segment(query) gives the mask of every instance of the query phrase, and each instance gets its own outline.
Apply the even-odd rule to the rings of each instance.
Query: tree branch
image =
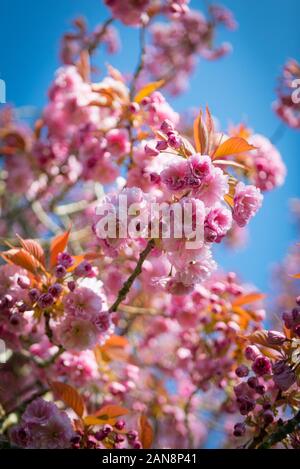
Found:
[[[268,449],[285,439],[288,435],[300,428],[300,411],[294,416],[294,417],[280,425],[278,425],[277,429],[271,434],[266,437],[262,443],[258,445],[256,449]]]
[[[117,311],[119,305],[126,297],[134,281],[142,271],[142,267],[143,263],[150,252],[154,248],[155,242],[153,239],[149,240],[145,249],[139,254],[139,259],[133,272],[128,278],[119,292],[116,300],[113,304],[109,309],[110,313]]]
[[[131,101],[134,97],[136,89],[136,83],[139,77],[139,76],[143,69],[144,65],[145,54],[146,44],[146,28],[147,27],[143,26],[140,29],[140,56],[138,64],[134,73],[131,85],[130,94]]]

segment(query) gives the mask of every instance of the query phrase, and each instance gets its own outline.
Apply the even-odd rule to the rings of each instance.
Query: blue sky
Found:
[[[218,41],[230,40],[233,45],[233,54],[215,62],[201,61],[190,83],[190,89],[181,97],[171,100],[176,109],[181,110],[193,106],[209,106],[214,115],[218,117],[224,127],[230,122],[237,122],[243,119],[258,132],[271,136],[279,124],[271,109],[277,77],[284,62],[290,57],[300,58],[300,31],[299,27],[300,5],[299,0],[224,0],[223,4],[233,11],[239,23],[239,28],[236,32],[220,31]],[[19,107],[33,105],[38,111],[46,100],[46,91],[56,69],[59,64],[58,53],[60,39],[74,17],[80,14],[86,16],[91,26],[108,18],[109,13],[100,0],[44,0],[40,2],[33,0],[1,0],[0,21],[0,78],[5,80],[7,88],[7,100]],[[299,181],[300,167],[300,132],[288,129],[278,145],[288,168],[288,176],[284,187],[266,195],[263,207],[250,226],[250,239],[246,249],[236,254],[222,249],[217,249],[217,258],[223,268],[241,273],[244,279],[252,282],[265,291],[270,291],[270,275],[272,265],[282,259],[288,248],[296,239],[296,232],[288,210],[289,198],[300,197]],[[129,29],[118,24],[124,44],[120,54],[108,57],[102,52],[97,55],[97,65],[104,70],[104,63],[108,61],[123,71],[131,71],[137,60],[137,30]],[[203,8],[205,1],[193,0],[191,6]]]

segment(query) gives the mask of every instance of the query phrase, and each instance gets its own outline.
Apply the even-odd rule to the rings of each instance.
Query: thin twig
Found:
[[[145,249],[140,253],[138,261],[134,270],[128,278],[119,292],[116,300],[109,309],[110,313],[117,311],[120,304],[126,297],[133,283],[138,276],[142,271],[142,266],[146,258],[151,251],[155,247],[155,242],[152,238],[151,240],[149,240]]]
[[[136,84],[141,72],[142,72],[144,65],[145,54],[146,46],[146,27],[144,24],[140,29],[140,55],[138,63],[132,79],[130,90],[130,99],[133,100],[135,94],[136,88]]]

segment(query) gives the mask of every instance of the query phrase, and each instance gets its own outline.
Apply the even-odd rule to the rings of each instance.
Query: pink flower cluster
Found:
[[[280,186],[284,183],[286,175],[286,167],[282,160],[280,153],[270,141],[270,140],[263,136],[258,134],[255,134],[248,140],[258,149],[253,151],[251,157],[252,161],[251,168],[251,179],[255,185],[263,191],[269,191]]]
[[[48,402],[40,398],[38,398],[28,405],[22,417],[21,422],[12,428],[10,435],[11,440],[17,447],[34,449],[38,448],[45,449],[59,449],[71,447],[71,441],[75,434],[73,430],[71,421],[65,412],[59,410],[57,406],[52,402]]]
[[[62,344],[66,350],[80,351],[93,348],[98,343],[103,344],[113,329],[110,316],[106,310],[102,311],[103,303],[101,297],[101,284],[97,283],[91,287],[89,282],[84,281],[76,287],[74,291],[69,292],[64,298],[64,316],[55,324],[54,329],[58,343]]]
[[[289,126],[296,129],[300,129],[300,101],[299,97],[300,77],[300,64],[295,59],[291,59],[284,65],[277,92],[277,100],[274,104],[274,109],[277,115]]]
[[[151,4],[150,0],[129,0],[125,2],[121,0],[104,0],[106,5],[109,7],[112,13],[113,17],[118,19],[128,26],[135,26],[140,24],[142,19],[142,15],[147,13],[147,9]]]
[[[172,94],[177,94],[183,91],[187,87],[188,77],[194,70],[198,56],[211,60],[219,58],[228,53],[231,49],[229,44],[225,43],[215,48],[213,44],[214,28],[219,24],[223,24],[230,29],[235,29],[235,23],[230,13],[221,7],[215,7],[211,9],[212,20],[207,19],[200,13],[194,10],[186,11],[184,15],[172,16],[172,21],[168,22],[156,23],[151,27],[152,39],[152,44],[147,48],[146,57],[146,69],[149,74],[155,78],[158,79],[164,76],[168,77],[168,87]]]
[[[258,188],[254,186],[246,186],[244,183],[240,182],[236,187],[234,199],[233,217],[237,224],[241,227],[245,226],[253,216],[254,216],[261,206],[263,197]]]

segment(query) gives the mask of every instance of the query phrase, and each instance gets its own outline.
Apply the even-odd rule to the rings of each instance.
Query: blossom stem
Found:
[[[117,311],[119,305],[126,297],[134,281],[142,271],[142,266],[146,258],[151,251],[155,247],[155,243],[154,239],[150,239],[147,244],[144,250],[140,253],[138,261],[134,270],[128,278],[119,292],[116,300],[109,309],[110,314]]]
[[[279,424],[274,432],[264,439],[264,441],[255,448],[257,449],[268,449],[285,439],[288,435],[292,433],[296,430],[300,428],[300,411],[294,416],[294,417],[280,425]]]
[[[133,100],[135,94],[136,88],[136,83],[139,77],[139,76],[143,69],[144,65],[145,54],[146,42],[146,28],[147,27],[143,26],[140,29],[140,56],[138,64],[134,73],[131,85],[130,94],[130,99]]]

